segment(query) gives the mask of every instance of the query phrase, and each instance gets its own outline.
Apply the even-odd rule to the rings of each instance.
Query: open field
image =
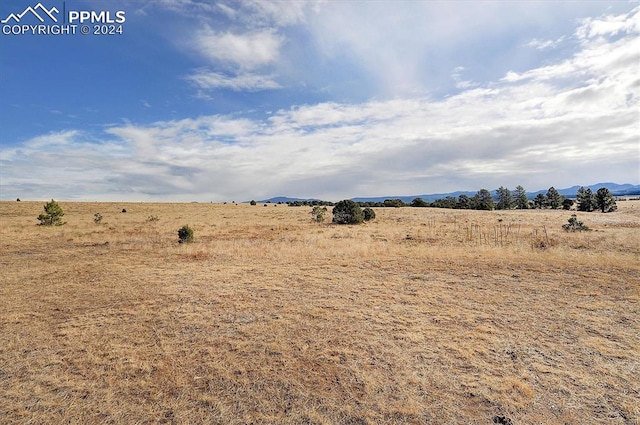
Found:
[[[578,218],[595,231],[569,234],[560,229],[572,213],[565,211],[468,211],[416,208],[376,209],[377,220],[356,227],[312,223],[309,207],[198,204],[135,204],[59,202],[66,212],[64,227],[36,226],[44,202],[0,202],[0,423],[330,424],[640,424],[640,201],[625,201],[614,214],[578,213]],[[195,229],[194,244],[177,244],[177,230],[186,223]],[[104,217],[102,224],[92,222],[97,211]]]

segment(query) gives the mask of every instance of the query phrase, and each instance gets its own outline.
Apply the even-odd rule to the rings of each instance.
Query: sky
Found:
[[[109,1],[55,0],[1,1],[0,9],[0,199],[35,200],[224,202],[284,196],[336,200],[355,197],[400,196],[521,186],[530,191],[607,182],[640,184],[640,3],[636,1],[339,1],[189,0]]]

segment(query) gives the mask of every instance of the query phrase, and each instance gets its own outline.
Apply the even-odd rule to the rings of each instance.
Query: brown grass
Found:
[[[36,225],[43,202],[0,202],[0,423],[333,424],[487,424],[504,417],[516,424],[640,424],[640,201],[626,201],[613,214],[577,213],[594,232],[566,233],[561,228],[571,214],[565,211],[481,212],[408,208],[376,209],[377,220],[357,227],[313,223],[306,207],[193,204],[126,204],[61,202],[67,225],[49,228]],[[177,244],[177,230],[186,223],[196,231],[194,244]],[[102,224],[92,222],[97,211],[104,217]]]

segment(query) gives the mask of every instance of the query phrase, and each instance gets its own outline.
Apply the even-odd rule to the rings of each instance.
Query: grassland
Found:
[[[357,227],[312,223],[309,209],[270,205],[60,203],[66,213],[64,227],[36,226],[44,202],[0,202],[0,423],[119,424],[123,423],[216,424],[640,424],[640,201],[625,201],[614,214],[577,213],[592,232],[566,233],[561,228],[571,214],[566,211],[458,211],[412,208],[376,209],[377,220]],[[177,244],[177,230],[186,223],[196,230],[194,244]],[[99,225],[92,220],[98,211],[104,218]]]

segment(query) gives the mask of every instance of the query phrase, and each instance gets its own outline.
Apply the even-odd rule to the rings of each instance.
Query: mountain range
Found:
[[[456,192],[429,194],[423,194],[407,196],[394,195],[378,197],[356,197],[351,199],[357,202],[382,202],[388,199],[399,199],[406,203],[410,203],[416,198],[421,198],[427,202],[432,202],[438,199],[442,199],[449,196],[458,198],[461,195],[474,196],[477,191],[456,191]],[[603,187],[609,189],[614,196],[631,196],[640,195],[640,185],[626,184],[620,184],[608,182],[584,186],[586,188],[590,189],[594,192]],[[319,199],[309,198],[293,198],[282,196],[278,196],[257,202],[264,203],[268,202],[275,203],[282,203],[300,201],[313,201]],[[571,187],[562,189],[557,189],[560,194],[570,198],[575,198],[577,190],[582,186],[576,185]],[[547,194],[547,189],[531,192],[527,192],[528,199],[533,199],[539,194]],[[492,190],[492,195],[496,196],[496,191]]]

